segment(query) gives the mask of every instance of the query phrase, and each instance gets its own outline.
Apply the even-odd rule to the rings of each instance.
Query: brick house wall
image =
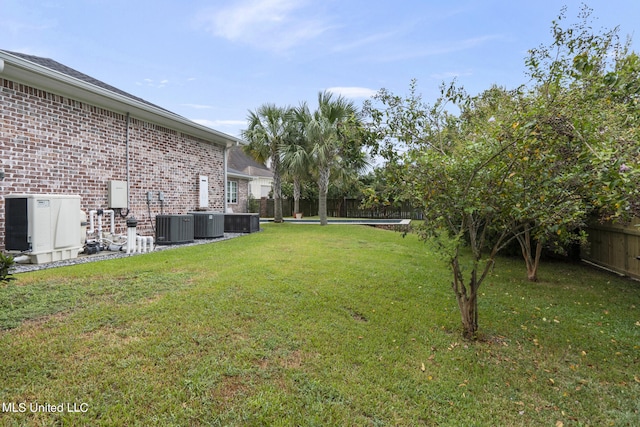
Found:
[[[139,235],[153,235],[146,195],[147,191],[154,191],[154,200],[150,205],[152,218],[159,213],[161,206],[156,194],[161,190],[165,195],[164,214],[183,213],[197,209],[199,204],[199,175],[207,175],[209,180],[209,210],[222,212],[224,208],[224,147],[157,124],[144,121],[119,113],[25,85],[11,80],[0,78],[0,168],[5,172],[5,179],[0,182],[0,249],[4,249],[4,195],[24,193],[33,194],[48,193],[81,195],[81,210],[107,209],[107,183],[111,180],[127,181],[126,156],[127,122],[129,122],[129,191],[130,214],[139,220]],[[125,219],[119,217],[116,221],[117,234],[126,231]]]
[[[248,209],[249,185],[249,180],[241,177],[230,174],[228,177],[227,182],[233,182],[237,183],[237,202],[233,203],[230,201],[227,202],[227,212],[238,213],[247,213]]]
[[[249,181],[245,179],[238,179],[238,204],[235,206],[233,208],[234,213],[245,213],[247,212],[249,193]]]

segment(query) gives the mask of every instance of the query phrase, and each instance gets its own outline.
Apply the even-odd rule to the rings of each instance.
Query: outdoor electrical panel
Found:
[[[126,209],[128,204],[128,194],[127,181],[117,181],[113,180],[108,182],[108,207],[112,209]]]
[[[208,176],[199,176],[199,208],[208,208],[209,204],[209,189]]]

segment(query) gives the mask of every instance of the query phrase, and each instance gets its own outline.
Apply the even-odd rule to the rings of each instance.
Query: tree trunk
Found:
[[[463,338],[470,340],[474,340],[477,338],[478,324],[478,315],[477,294],[458,301],[460,305],[460,309],[463,326]]]
[[[321,166],[319,172],[318,184],[319,192],[319,209],[320,225],[328,225],[327,214],[327,198],[328,188],[330,176],[330,168],[325,166]]]
[[[477,293],[479,285],[477,278],[476,267],[472,270],[469,286],[465,286],[461,268],[457,257],[451,262],[454,278],[452,285],[459,307],[463,328],[463,338],[473,340],[477,339],[478,323],[478,310]]]
[[[525,261],[527,272],[527,279],[532,282],[537,282],[538,280],[537,272],[539,267],[542,250],[542,242],[536,240],[535,253],[533,252],[533,248],[529,226],[527,224],[522,235],[517,236],[517,239],[520,245],[522,254]]]
[[[531,262],[527,263],[527,276],[529,281],[536,282],[539,280],[537,274],[540,262],[541,255],[542,249],[542,245],[540,241],[536,241],[535,255],[531,261]]]
[[[274,173],[274,179],[273,184],[274,192],[274,223],[283,223],[282,200],[282,192],[280,170],[280,163],[276,155],[272,161],[272,166]]]
[[[301,192],[301,188],[300,181],[299,177],[295,176],[293,185],[294,207],[294,215],[300,212],[299,207],[299,203]]]

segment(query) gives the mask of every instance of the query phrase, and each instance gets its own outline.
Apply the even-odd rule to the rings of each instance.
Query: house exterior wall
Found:
[[[268,197],[269,194],[262,194],[263,187],[268,187],[270,192],[271,191],[273,180],[272,178],[255,178],[249,183],[250,187],[250,191],[254,199],[260,199],[263,197]]]
[[[8,194],[70,194],[81,195],[81,210],[107,209],[108,197],[107,185],[110,180],[127,181],[126,154],[127,116],[9,80],[0,78],[0,168],[5,172],[5,179],[0,182],[0,249],[4,249],[4,196]],[[157,196],[160,190],[165,197],[163,210],[164,214],[183,213],[197,209],[199,200],[199,175],[206,175],[209,179],[209,210],[222,212],[224,208],[224,148],[204,140],[168,128],[131,117],[129,121],[129,215],[139,219],[139,234],[153,235],[146,195],[148,191],[154,191],[154,198],[150,205],[152,218],[160,212],[161,206]],[[126,230],[126,220],[118,217],[115,232],[120,233]]]
[[[247,213],[248,202],[249,186],[249,181],[245,179],[237,178],[233,177],[229,177],[227,181],[233,181],[237,182],[238,194],[238,198],[237,203],[230,203],[226,206],[234,213]]]

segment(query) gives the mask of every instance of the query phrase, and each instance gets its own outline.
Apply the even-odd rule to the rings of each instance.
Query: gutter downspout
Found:
[[[126,134],[125,138],[126,158],[126,170],[127,192],[127,215],[129,214],[130,206],[130,170],[129,147],[129,140],[130,118],[130,114],[128,111],[126,114]]]
[[[227,194],[228,188],[227,177],[228,149],[228,145],[225,145],[223,152],[223,167],[224,171],[223,194],[223,213],[227,213]]]

